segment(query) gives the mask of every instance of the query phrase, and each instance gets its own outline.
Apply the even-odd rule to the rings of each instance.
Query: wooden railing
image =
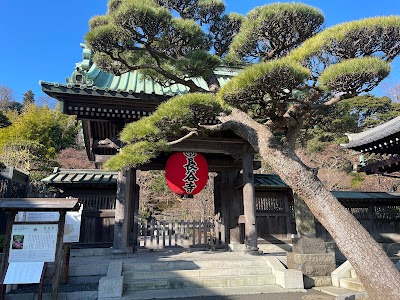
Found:
[[[178,247],[190,248],[191,247],[209,247],[214,248],[223,247],[224,243],[222,238],[223,234],[221,224],[217,221],[213,220],[199,221],[179,221],[173,222],[153,220],[149,222],[145,221],[140,221],[138,227],[139,231],[138,238],[138,244],[140,247],[151,248]]]

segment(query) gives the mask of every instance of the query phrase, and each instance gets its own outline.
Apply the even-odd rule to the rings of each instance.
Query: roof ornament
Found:
[[[90,69],[93,63],[91,57],[92,59],[92,52],[85,44],[81,43],[80,45],[82,49],[83,47],[82,56],[83,60],[82,61],[75,64],[75,70],[72,74],[71,77],[67,77],[66,80],[67,83],[77,87],[83,87],[93,86],[94,82],[91,78],[90,79],[87,73]]]

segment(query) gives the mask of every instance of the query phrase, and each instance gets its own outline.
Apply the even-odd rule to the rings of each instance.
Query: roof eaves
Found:
[[[386,137],[399,132],[400,130],[400,116],[387,122],[365,131],[358,133],[346,134],[350,142],[346,144],[341,144],[342,147],[347,148],[354,148],[363,145],[378,141]]]

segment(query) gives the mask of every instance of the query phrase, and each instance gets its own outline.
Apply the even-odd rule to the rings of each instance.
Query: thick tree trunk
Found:
[[[265,126],[256,122],[243,112],[234,110],[232,114],[226,117],[220,117],[224,127],[229,128],[237,134],[248,141],[262,157],[275,171],[306,203],[314,215],[333,237],[338,247],[352,265],[368,293],[370,299],[379,300],[385,300],[398,299],[400,292],[400,274],[383,250],[349,211],[342,206],[339,202],[324,186],[311,170],[301,162],[294,152],[286,149],[276,141],[271,131]]]

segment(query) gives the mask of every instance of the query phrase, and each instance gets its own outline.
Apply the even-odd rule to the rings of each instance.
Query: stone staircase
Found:
[[[160,257],[156,260],[117,261],[110,263],[107,275],[100,280],[99,287],[99,295],[98,299],[115,298],[121,297],[125,300],[140,299],[173,298],[184,298],[200,296],[231,295],[239,294],[274,293],[293,291],[303,291],[303,277],[300,271],[286,269],[275,257],[265,257],[261,255],[240,254],[229,252],[215,253],[207,252],[199,253],[180,254],[171,256]]]
[[[168,289],[223,287],[256,286],[276,285],[276,278],[266,260],[255,261],[243,260],[239,261],[233,260],[224,260],[222,261],[177,261],[146,263],[124,264],[122,274],[124,277],[124,292],[132,291]]]
[[[332,284],[334,288],[338,288],[342,289],[342,293],[344,290],[348,295],[352,294],[353,299],[367,299],[367,293],[363,285],[359,279],[357,274],[351,265],[348,261],[346,261],[334,271],[332,273]]]
[[[339,285],[340,287],[356,291],[361,292],[365,292],[365,289],[363,285],[359,279],[357,274],[354,269],[351,269],[350,272],[350,277],[340,278],[339,281]]]

